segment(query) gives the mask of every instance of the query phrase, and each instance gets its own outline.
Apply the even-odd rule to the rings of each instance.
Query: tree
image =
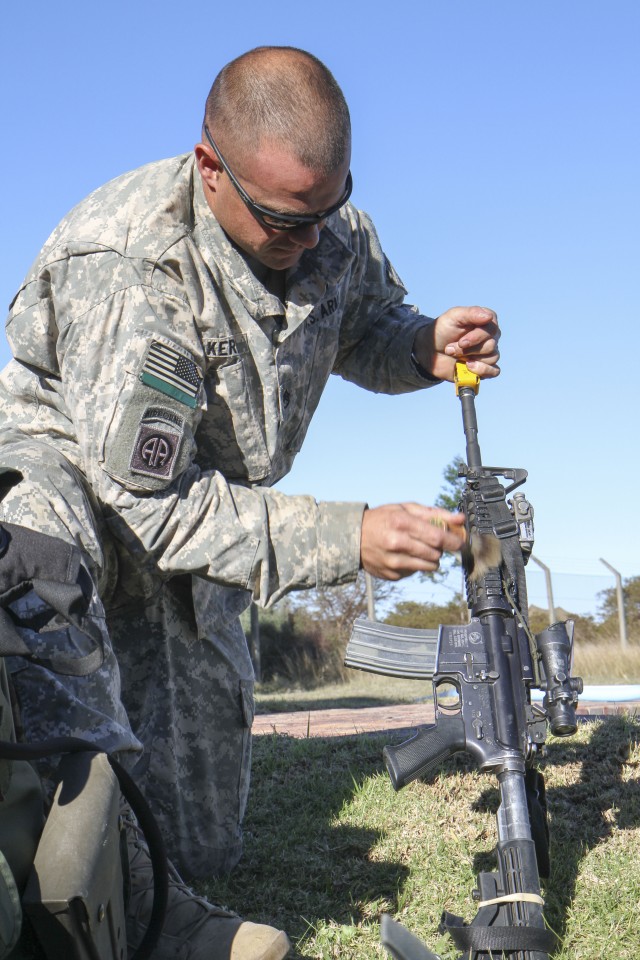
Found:
[[[458,454],[445,468],[443,472],[443,476],[445,484],[435,501],[435,505],[453,512],[458,511],[465,489],[465,478],[459,474],[460,467],[464,465],[465,461]]]
[[[640,576],[634,576],[623,580],[623,598],[627,628],[637,632],[640,627]],[[608,626],[618,628],[618,611],[617,592],[615,586],[604,590],[598,594],[599,603],[598,617],[603,627]]]
[[[355,618],[367,611],[367,597],[364,573],[360,572],[355,582],[343,586],[322,588],[294,593],[279,602],[273,610],[259,610],[259,619],[262,681],[278,680],[306,687],[344,679],[346,674],[343,662],[345,649]],[[381,604],[391,596],[395,584],[374,579],[374,599]],[[248,633],[249,621],[245,616],[244,629]]]
[[[334,643],[343,647],[348,641],[354,620],[359,616],[367,613],[367,593],[364,572],[361,571],[355,581],[347,585],[335,587],[324,587],[296,594],[292,602],[295,609],[303,609],[306,615],[323,625],[323,631],[333,638]],[[377,605],[383,603],[391,597],[396,586],[394,583],[373,578],[374,598]]]
[[[420,578],[451,590],[453,595],[452,600],[441,608],[449,611],[449,622],[454,615],[454,622],[466,622],[468,615],[467,606],[463,595],[464,591],[462,577],[460,556],[456,554],[443,554],[438,571],[420,574]],[[454,512],[459,510],[465,487],[465,478],[459,474],[459,470],[466,462],[457,454],[444,469],[442,474],[444,483],[434,502],[435,506]]]
[[[305,616],[304,611],[295,609],[288,597],[279,602],[275,608],[268,610],[258,609],[260,646],[261,682],[266,683],[274,681],[303,686],[312,686],[320,682],[334,679],[331,653],[320,624]],[[247,635],[250,627],[249,617],[243,614],[243,625]]]
[[[560,607],[556,607],[556,617],[557,621],[573,620],[574,624],[574,637],[578,643],[596,643],[599,638],[599,626],[591,615],[584,616],[567,611]],[[549,627],[549,609],[529,605],[528,625],[532,633],[536,634]]]
[[[399,601],[386,616],[384,622],[391,625],[417,629],[437,629],[441,624],[446,625],[460,622],[460,602],[454,599],[445,604],[423,603],[412,601]]]

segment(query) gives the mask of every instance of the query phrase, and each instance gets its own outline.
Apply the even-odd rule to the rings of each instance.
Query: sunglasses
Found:
[[[305,215],[285,214],[278,213],[255,202],[244,189],[233,174],[217,146],[205,123],[204,132],[209,143],[220,163],[240,197],[253,216],[260,224],[269,229],[286,231],[322,222],[344,205],[350,197],[353,186],[351,172],[347,175],[345,191],[340,200],[327,209],[317,213]]]

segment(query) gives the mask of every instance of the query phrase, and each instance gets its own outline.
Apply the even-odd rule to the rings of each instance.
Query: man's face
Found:
[[[308,169],[291,153],[279,144],[265,144],[249,155],[224,157],[234,175],[251,199],[275,213],[299,215],[312,215],[320,211],[328,210],[343,197],[349,168],[349,156],[336,172],[327,177]],[[293,229],[279,230],[265,226],[256,219],[243,200],[208,143],[204,142],[196,146],[196,156],[209,206],[227,235],[244,251],[271,269],[284,270],[294,266],[306,250],[316,246],[324,222],[303,225]]]

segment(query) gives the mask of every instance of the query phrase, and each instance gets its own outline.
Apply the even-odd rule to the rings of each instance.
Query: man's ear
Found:
[[[198,169],[205,185],[210,189],[215,191],[218,179],[222,170],[221,166],[217,158],[207,146],[199,142],[194,148],[194,152]]]

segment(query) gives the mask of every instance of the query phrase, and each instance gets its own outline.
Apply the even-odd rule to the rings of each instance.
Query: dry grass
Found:
[[[619,642],[607,642],[576,644],[574,654],[574,673],[582,678],[586,684],[599,684],[640,683],[640,644],[630,643],[626,649],[621,648]]]

